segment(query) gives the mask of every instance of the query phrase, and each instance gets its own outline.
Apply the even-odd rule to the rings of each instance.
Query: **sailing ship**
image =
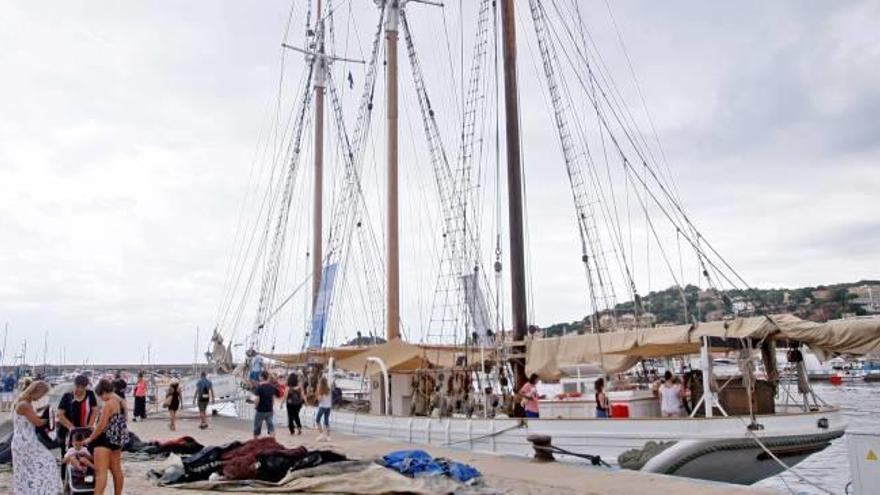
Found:
[[[420,443],[529,456],[531,435],[549,436],[558,452],[591,454],[615,465],[651,472],[749,484],[786,470],[843,435],[847,425],[838,408],[824,403],[810,388],[796,346],[805,345],[821,357],[878,351],[880,321],[867,320],[815,323],[757,310],[757,315],[707,323],[684,291],[684,258],[697,267],[701,286],[716,292],[723,305],[731,306],[726,290],[749,294],[749,285],[696,227],[682,204],[661,152],[650,146],[621,97],[585,26],[579,2],[529,0],[527,16],[516,16],[513,0],[477,0],[458,18],[474,20],[469,69],[458,71],[461,87],[446,107],[438,106],[422,64],[409,11],[424,8],[425,25],[447,23],[443,5],[429,0],[376,0],[377,15],[364,61],[337,52],[334,18],[343,7],[326,0],[308,4],[302,45],[284,40],[283,52],[302,54],[306,63],[287,131],[281,140],[251,235],[239,230],[240,251],[235,257],[213,340],[215,361],[230,371],[235,330],[247,326],[247,359],[238,371],[243,378],[254,360],[268,359],[305,370],[310,386],[317,376],[340,369],[362,376],[367,402],[361,410],[333,412],[335,431]],[[519,86],[518,27],[528,17],[545,97],[574,206],[572,235],[580,247],[579,262],[586,278],[584,332],[552,337],[538,335],[530,325],[530,300],[521,105],[538,99],[521,97]],[[407,328],[419,341],[403,339],[401,309],[401,236],[399,45],[402,39],[409,65],[414,99],[426,143],[418,153],[430,161],[439,215],[438,259],[430,316]],[[518,391],[530,373],[548,381],[562,377],[566,368],[590,365],[611,379],[612,419],[595,418],[595,401],[572,396],[541,401],[541,419],[517,418]],[[645,361],[699,355],[702,369],[693,371],[694,408],[688,417],[660,417],[658,400],[646,386],[624,386],[623,374]],[[649,312],[639,292],[635,265],[641,254],[633,238],[658,257],[681,296],[682,317],[679,326],[623,328],[618,293],[631,301],[622,305],[641,323]],[[376,88],[384,69],[384,168],[384,229],[376,229],[367,174]],[[719,384],[712,373],[713,354],[737,354],[741,373]],[[793,384],[779,382],[776,344],[791,346],[794,366],[802,378]],[[303,338],[299,352],[277,353],[278,333]],[[487,177],[494,177],[495,215],[486,215],[480,193],[491,188]],[[354,76],[340,67],[362,66],[363,91],[354,93]],[[325,213],[324,180],[334,176],[332,209]],[[430,192],[419,190],[415,210],[430,210]],[[492,243],[480,242],[486,216],[495,229]],[[307,268],[297,273],[294,260],[305,244]],[[303,300],[303,320],[281,317]],[[346,102],[357,104],[353,127],[345,117]],[[767,379],[755,379],[754,360],[760,357]],[[448,128],[457,142],[457,157],[447,152]],[[236,405],[244,418],[254,412],[244,398]],[[252,325],[241,323],[246,308],[256,310]],[[443,48],[431,50],[431,61],[439,65]],[[670,243],[678,246],[679,267],[672,261]],[[291,211],[306,219],[293,225]],[[303,166],[311,146],[312,167]],[[333,166],[325,168],[328,148]],[[543,156],[539,167],[555,160]]]

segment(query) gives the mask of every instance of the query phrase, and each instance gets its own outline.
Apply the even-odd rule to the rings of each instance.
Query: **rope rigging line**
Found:
[[[381,320],[378,311],[384,312],[382,287],[377,285],[378,274],[384,265],[375,232],[367,214],[367,205],[361,181],[362,164],[370,129],[378,61],[381,44],[381,38],[384,10],[384,3],[380,8],[362,93],[354,130],[354,139],[350,138],[345,126],[341,103],[332,74],[328,72],[327,87],[338,137],[339,149],[344,166],[344,179],[331,211],[331,224],[324,266],[337,262],[341,283],[339,290],[343,290],[348,281],[349,254],[351,250],[352,231],[355,230],[365,270],[364,279],[369,294],[379,295],[378,300],[368,305],[375,310],[365,312],[371,316],[373,328],[377,328]],[[332,307],[336,298],[334,289],[330,294],[327,304],[327,311]],[[331,311],[330,331],[338,321]],[[371,298],[361,298],[362,305],[367,303]],[[366,242],[365,236],[373,242]]]
[[[609,1],[605,0],[605,5],[616,33],[619,44],[624,55],[630,74],[632,78],[657,147],[661,158],[660,162],[663,166],[667,175],[666,179],[671,190],[672,195],[678,203],[682,203],[665,151],[660,140],[650,111],[638,80],[621,31],[618,25]],[[703,256],[699,250],[695,250],[696,257],[700,266],[701,272],[708,282],[709,287],[714,287],[714,284],[703,261]],[[646,149],[653,159],[656,160],[651,152],[651,147],[645,142],[643,133],[639,132],[638,135],[641,137]],[[690,225],[692,235],[696,235],[697,233],[694,227]],[[577,10],[577,0],[574,0],[575,7]],[[579,8],[578,15],[580,15]]]
[[[299,168],[299,161],[301,150],[301,143],[305,120],[311,106],[312,96],[311,91],[305,91],[305,96],[301,102],[297,114],[297,121],[293,137],[290,146],[291,152],[278,215],[275,225],[275,232],[265,268],[254,330],[248,342],[248,349],[258,349],[260,341],[260,331],[265,323],[265,317],[277,289],[278,274],[280,266],[280,255],[283,249],[286,236],[286,228],[293,188]],[[314,69],[314,61],[309,65],[307,82],[311,85]]]
[[[279,74],[277,90],[274,100],[275,111],[273,121],[275,122],[273,129],[264,134],[265,129],[261,129],[258,139],[258,143],[266,139],[264,146],[258,144],[253,157],[248,178],[249,186],[240,206],[239,217],[232,245],[240,248],[230,256],[226,279],[224,283],[224,293],[220,300],[216,320],[216,330],[224,328],[240,285],[242,276],[258,230],[257,226],[261,224],[260,220],[266,210],[272,188],[270,180],[264,193],[256,216],[257,220],[246,244],[244,239],[245,219],[246,215],[245,211],[249,197],[250,185],[255,184],[255,173],[261,147],[264,160],[269,147],[268,140],[273,139],[275,151],[273,155],[269,177],[274,177],[279,161],[275,158],[278,154],[278,133],[277,129],[281,126],[279,121],[281,113],[286,52],[283,48],[279,48],[280,52],[279,63]],[[294,12],[294,4],[292,2],[282,39],[287,40]],[[250,283],[245,286],[243,298],[246,298],[249,291]],[[230,331],[234,334],[237,324]],[[233,335],[228,335],[231,341]],[[302,87],[302,82],[297,87]]]
[[[590,201],[582,170],[583,166],[580,161],[582,154],[576,149],[569,127],[567,109],[560,94],[552,48],[546,41],[544,14],[535,0],[530,0],[529,4],[548,90],[550,95],[558,137],[562,151],[576,212],[582,252],[582,261],[584,265],[589,288],[589,295],[592,308],[591,314],[602,311],[599,302],[602,298],[607,306],[607,301],[597,285],[598,272],[602,269],[598,264],[597,249],[598,235],[589,205]],[[594,322],[593,331],[597,331],[598,327]]]
[[[608,93],[600,88],[600,94],[609,107],[612,115],[626,136],[628,141],[639,158],[648,176],[653,179],[660,191],[659,195],[653,191],[645,177],[635,171],[628,159],[624,163],[634,171],[634,175],[642,185],[649,196],[671,223],[680,230],[687,241],[693,248],[702,254],[702,258],[716,268],[733,287],[738,286],[705,253],[694,239],[702,239],[721,264],[730,272],[731,276],[748,287],[748,285],[720,254],[712,247],[698,231],[684,212],[680,205],[671,194],[656,173],[649,165],[638,145],[627,128]],[[609,137],[620,155],[625,158],[626,153],[612,131],[609,121],[600,110],[599,115],[599,120],[609,133]],[[586,57],[575,42],[574,51],[585,61]],[[598,98],[591,98],[591,102],[597,110],[601,109]],[[570,30],[563,20],[564,31],[568,34],[570,39],[574,39]],[[580,75],[576,72],[574,73],[583,88],[587,87]],[[671,210],[664,207],[661,197],[673,206]],[[591,76],[595,73],[592,66],[587,65],[587,71]],[[694,236],[688,235],[682,227],[695,232]],[[563,50],[570,63],[571,57],[567,50]],[[589,91],[586,96],[590,97]],[[600,71],[599,76],[603,77]]]
[[[428,95],[405,9],[400,12],[401,27],[410,64],[441,207],[444,213],[443,228],[443,256],[441,260],[432,312],[431,323],[437,322],[440,326],[439,334],[433,334],[429,323],[428,341],[435,337],[442,341],[445,337],[445,329],[450,323],[457,332],[459,319],[467,320],[465,279],[471,272],[467,259],[469,253],[478,253],[478,229],[472,222],[474,215],[469,215],[474,201],[467,201],[470,194],[471,163],[473,159],[473,142],[478,100],[482,62],[487,47],[489,0],[481,0],[475,46],[464,110],[462,117],[462,140],[457,168],[453,171],[450,165],[440,133],[435,112]],[[473,291],[479,290],[477,282],[482,281],[488,284],[484,274],[477,273],[471,286]],[[477,272],[484,272],[477,258],[474,265]],[[488,317],[483,317],[487,321],[493,321]],[[458,337],[453,334],[453,339],[457,341]]]
[[[235,311],[228,342],[232,342],[244,311],[248,296],[255,280],[259,267],[264,260],[266,246],[271,228],[271,223],[279,197],[277,192],[281,189],[280,184],[283,180],[280,176],[276,179],[279,184],[275,184],[272,180],[281,161],[279,151],[273,159],[269,182],[266,189],[254,229],[245,251],[239,271],[236,277],[236,287],[239,282],[241,275],[244,271],[244,263],[259,230],[256,225],[264,224],[260,238],[256,249],[251,269],[238,306]],[[304,77],[301,87],[307,87]],[[293,116],[292,112],[291,121]]]

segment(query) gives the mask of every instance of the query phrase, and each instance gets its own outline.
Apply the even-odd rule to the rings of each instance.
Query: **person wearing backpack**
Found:
[[[203,429],[208,428],[207,415],[207,409],[209,402],[213,403],[215,399],[212,382],[207,378],[207,374],[203,371],[200,375],[200,378],[196,384],[196,391],[194,399],[198,407],[200,423],[198,428]]]
[[[297,434],[302,435],[302,425],[300,417],[300,412],[304,402],[304,392],[302,386],[299,382],[299,377],[295,371],[288,376],[287,383],[286,405],[288,421],[288,427],[291,435]]]

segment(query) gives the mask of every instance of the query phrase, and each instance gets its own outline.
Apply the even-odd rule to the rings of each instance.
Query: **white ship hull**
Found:
[[[627,450],[642,448],[649,441],[678,443],[656,456],[643,467],[643,471],[744,484],[750,484],[778,473],[784,469],[758,445],[748,427],[749,417],[617,419],[543,419],[523,421],[516,419],[483,419],[383,416],[334,410],[331,415],[331,427],[337,432],[399,441],[411,444],[431,445],[516,456],[531,456],[534,452],[526,436],[533,434],[550,435],[554,446],[577,453],[596,455],[616,467],[618,455]],[[843,435],[846,427],[844,420],[836,408],[826,408],[819,411],[782,413],[757,417],[757,423],[764,427],[754,433],[773,453],[790,466],[825,448],[830,441]],[[316,408],[307,407],[301,412],[304,425],[314,426]],[[249,419],[253,417],[253,405],[241,401],[237,406],[240,416]],[[276,410],[275,421],[283,430],[286,426],[286,411]]]

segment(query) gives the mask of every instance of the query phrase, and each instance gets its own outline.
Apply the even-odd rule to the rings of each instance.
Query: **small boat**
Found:
[[[863,381],[867,382],[880,382],[880,359],[874,358],[866,358],[862,363],[862,369],[864,373]]]

